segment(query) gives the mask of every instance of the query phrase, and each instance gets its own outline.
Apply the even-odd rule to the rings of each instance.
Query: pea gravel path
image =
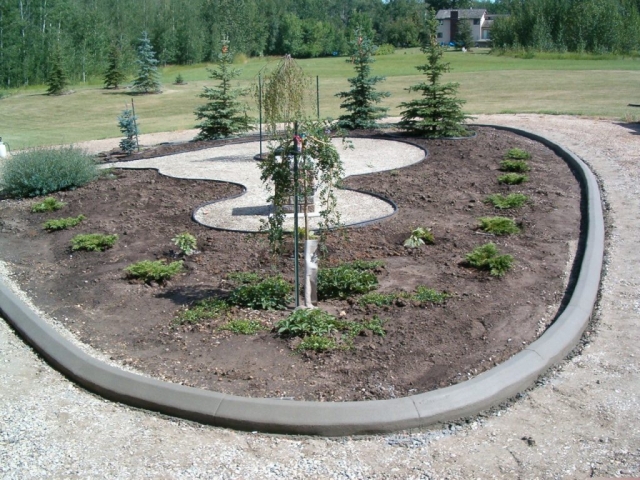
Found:
[[[607,265],[596,324],[587,347],[511,406],[460,426],[454,424],[419,432],[353,439],[296,438],[237,432],[193,424],[107,402],[74,386],[40,360],[6,325],[0,321],[0,477],[9,479],[52,478],[281,478],[293,479],[416,478],[521,478],[640,477],[640,347],[640,247],[640,126],[562,116],[497,115],[478,117],[477,123],[498,123],[536,131],[561,144],[583,158],[601,178],[608,203],[611,226]]]

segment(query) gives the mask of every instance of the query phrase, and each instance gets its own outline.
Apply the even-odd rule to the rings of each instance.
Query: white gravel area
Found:
[[[267,200],[270,193],[260,178],[260,169],[253,157],[260,151],[259,142],[251,142],[128,162],[114,163],[113,167],[128,168],[154,168],[164,175],[179,178],[216,180],[239,183],[246,187],[247,192],[236,198],[224,200],[203,206],[196,211],[194,217],[200,223],[210,227],[234,230],[257,232],[272,210]],[[421,161],[426,153],[421,149],[403,142],[384,140],[350,138],[349,142],[353,148],[344,148],[341,139],[334,139],[333,143],[339,151],[344,167],[345,177],[401,168]],[[336,189],[337,209],[345,226],[372,221],[392,214],[394,210],[390,204],[376,197],[363,193]],[[313,215],[310,219],[310,227],[316,229],[321,217]],[[293,230],[293,217],[285,221],[285,229]],[[319,204],[315,212],[320,210]]]
[[[602,182],[611,223],[606,271],[595,324],[588,346],[512,405],[467,423],[392,435],[334,439],[288,437],[238,432],[194,424],[107,402],[73,385],[34,354],[4,323],[0,323],[0,477],[8,479],[52,478],[210,478],[363,479],[368,478],[419,479],[536,478],[640,477],[640,321],[640,248],[640,126],[625,126],[615,122],[560,116],[524,115],[482,116],[476,122],[511,125],[538,132],[572,150],[592,167]]]

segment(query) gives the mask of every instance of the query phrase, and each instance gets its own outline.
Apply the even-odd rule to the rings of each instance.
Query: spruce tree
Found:
[[[136,91],[143,93],[160,93],[161,84],[159,78],[159,74],[157,68],[158,61],[155,57],[155,52],[154,52],[146,31],[145,31],[139,41],[137,64],[138,64],[138,71],[137,78],[133,81],[133,86]]]
[[[459,19],[457,26],[457,30],[455,40],[457,48],[465,48],[470,51],[474,46],[474,42],[471,24],[468,20],[464,19]]]
[[[220,82],[216,87],[206,87],[199,97],[207,99],[207,103],[197,108],[194,112],[198,120],[203,120],[196,126],[201,130],[195,140],[206,140],[224,138],[251,130],[252,120],[247,116],[245,106],[237,98],[243,96],[248,92],[241,89],[232,87],[231,82],[240,75],[240,70],[232,67],[233,55],[229,50],[229,43],[227,39],[223,39],[221,52],[218,56],[217,68],[209,69],[210,77]]]
[[[124,82],[126,76],[123,69],[122,51],[120,47],[117,43],[112,43],[108,55],[108,65],[104,75],[104,85],[106,89],[111,88],[118,89],[120,85]]]
[[[349,113],[339,116],[338,125],[343,128],[352,129],[362,128],[364,129],[375,128],[377,119],[385,117],[388,108],[376,106],[382,99],[390,96],[390,92],[378,92],[374,89],[376,84],[385,80],[383,76],[371,76],[371,65],[374,61],[373,56],[377,48],[361,30],[357,28],[352,45],[352,59],[357,76],[347,79],[351,85],[351,90],[337,93],[336,96],[344,99],[340,107]]]
[[[121,149],[126,153],[130,155],[137,148],[139,131],[137,124],[137,116],[133,115],[133,110],[126,107],[118,118],[118,125],[120,130],[127,138],[122,139],[119,144]]]
[[[438,21],[435,17],[435,13],[432,9],[430,17],[427,21],[427,30],[428,34],[427,43],[422,47],[422,51],[427,57],[427,64],[415,67],[427,76],[427,81],[410,87],[406,90],[413,92],[421,92],[422,98],[399,104],[402,119],[397,125],[402,129],[426,137],[445,137],[464,136],[468,133],[462,123],[468,116],[463,113],[462,108],[463,101],[455,98],[459,84],[455,83],[442,84],[440,81],[443,74],[449,71],[449,64],[443,61],[443,50],[438,43],[437,38]]]
[[[49,72],[46,81],[48,87],[47,92],[50,95],[60,95],[65,92],[69,82],[63,67],[63,63],[62,56],[59,45],[56,45],[52,53],[49,68]]]

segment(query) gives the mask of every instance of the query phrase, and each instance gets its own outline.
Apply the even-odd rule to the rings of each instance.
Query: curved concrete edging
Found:
[[[552,149],[574,169],[586,195],[587,215],[579,274],[570,299],[565,309],[541,337],[521,352],[496,367],[460,384],[429,392],[399,399],[336,403],[294,401],[238,397],[165,382],[124,371],[93,358],[59,334],[4,285],[0,283],[0,312],[27,342],[33,346],[47,361],[73,381],[93,392],[118,402],[216,426],[266,432],[333,436],[387,432],[420,427],[473,414],[506,400],[530,386],[537,378],[574,348],[587,325],[598,293],[604,250],[604,226],[599,188],[594,175],[580,159],[556,144],[536,134],[514,128],[488,125],[516,133],[540,142]]]

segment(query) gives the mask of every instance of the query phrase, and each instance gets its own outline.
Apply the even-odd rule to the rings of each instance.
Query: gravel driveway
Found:
[[[610,223],[608,257],[596,324],[588,334],[588,346],[512,405],[460,425],[453,424],[418,432],[361,438],[297,438],[237,432],[194,424],[107,402],[76,387],[42,361],[1,321],[0,331],[0,477],[10,479],[49,478],[261,478],[313,479],[318,478],[435,478],[546,478],[640,477],[640,267],[640,126],[562,116],[524,115],[482,115],[476,122],[511,125],[540,133],[570,149],[589,164],[602,181]],[[108,141],[101,141],[99,149],[109,148]]]

